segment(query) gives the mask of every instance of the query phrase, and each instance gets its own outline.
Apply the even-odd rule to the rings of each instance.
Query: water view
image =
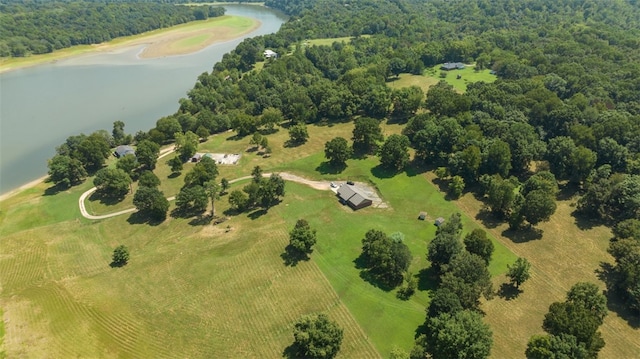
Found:
[[[119,120],[126,124],[125,131],[132,134],[139,130],[147,130],[154,126],[157,119],[175,112],[178,107],[178,101],[193,85],[198,75],[205,71],[211,71],[213,65],[245,38],[275,32],[286,19],[281,13],[259,6],[225,5],[228,14],[250,17],[261,21],[260,27],[238,39],[213,45],[194,54],[140,60],[137,56],[143,46],[107,53],[89,54],[57,62],[0,74],[0,194],[5,193],[23,184],[45,175],[47,171],[46,161],[55,154],[55,147],[62,143],[68,136],[83,133],[87,134],[100,129],[111,131],[113,122]]]

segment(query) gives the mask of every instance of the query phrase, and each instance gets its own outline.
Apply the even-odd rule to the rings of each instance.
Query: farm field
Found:
[[[0,283],[2,290],[0,297],[5,326],[4,347],[8,357],[76,356],[89,357],[220,357],[275,358],[292,342],[292,324],[303,314],[325,312],[346,330],[340,358],[386,357],[395,346],[410,351],[415,330],[424,320],[424,310],[434,285],[427,275],[426,246],[435,234],[432,218],[462,211],[465,233],[477,227],[486,228],[497,248],[489,268],[497,291],[505,280],[506,266],[522,255],[533,263],[533,278],[522,286],[523,292],[515,300],[499,296],[481,305],[494,334],[493,357],[522,357],[529,336],[541,332],[542,319],[552,301],[561,300],[570,286],[583,279],[603,285],[596,272],[602,262],[612,262],[605,249],[611,234],[605,226],[579,230],[572,215],[571,199],[561,201],[552,221],[542,224],[543,238],[529,241],[507,237],[506,227],[480,215],[482,204],[468,193],[458,201],[448,201],[433,183],[433,173],[409,169],[394,176],[379,168],[376,156],[349,160],[347,168],[339,175],[326,166],[322,150],[325,142],[338,135],[350,139],[353,123],[325,126],[309,126],[310,141],[300,147],[283,147],[288,136],[285,128],[267,136],[274,153],[268,159],[249,151],[249,137],[238,139],[230,132],[212,136],[209,141],[200,145],[199,152],[243,153],[238,166],[220,166],[220,178],[232,179],[248,175],[257,164],[266,172],[285,171],[314,180],[350,180],[367,182],[377,188],[388,209],[366,208],[355,213],[339,204],[331,192],[315,190],[300,184],[287,182],[285,200],[265,213],[259,211],[233,216],[221,225],[202,224],[195,218],[171,218],[157,226],[139,223],[132,214],[92,222],[81,217],[77,205],[78,196],[92,186],[90,180],[68,191],[50,194],[46,182],[0,202]],[[410,269],[419,279],[419,292],[408,301],[397,300],[394,290],[387,292],[362,279],[354,262],[361,250],[361,240],[368,229],[403,233],[414,258]],[[601,358],[632,358],[640,347],[638,329],[632,329],[623,318],[611,311],[601,329],[607,344],[601,353]],[[310,260],[289,268],[280,256],[288,241],[288,232],[301,217],[318,230],[318,242]],[[177,194],[189,165],[179,177],[168,178],[167,157],[158,161],[157,174],[167,197]],[[112,249],[122,243],[129,247],[133,257],[124,268],[109,268]],[[87,200],[88,209],[96,215],[132,207],[130,194],[123,202],[112,205]],[[398,124],[383,124],[385,137],[402,129]],[[219,214],[229,207],[225,196],[215,204]],[[428,211],[429,221],[417,221],[419,211]],[[242,187],[246,182],[235,183],[231,189]]]

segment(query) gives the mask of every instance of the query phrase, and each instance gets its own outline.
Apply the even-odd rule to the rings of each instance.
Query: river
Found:
[[[47,174],[47,160],[55,154],[55,147],[64,142],[67,137],[82,133],[88,134],[96,130],[103,129],[111,132],[113,122],[119,120],[125,122],[125,132],[133,134],[137,131],[151,129],[160,117],[174,113],[178,108],[178,102],[193,86],[198,75],[205,71],[209,72],[225,53],[232,51],[244,38],[276,32],[287,18],[281,13],[261,6],[243,5],[224,5],[228,14],[248,17],[260,20],[261,26],[252,32],[232,41],[215,44],[197,53],[152,59],[138,59],[137,54],[143,46],[129,48],[124,51],[88,54],[55,62],[0,74],[0,195]]]

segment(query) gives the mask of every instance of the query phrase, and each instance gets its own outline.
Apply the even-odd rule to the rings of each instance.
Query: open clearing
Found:
[[[430,87],[443,80],[453,86],[455,90],[461,93],[465,92],[468,84],[481,81],[491,83],[497,79],[497,76],[490,73],[488,69],[478,71],[474,70],[473,65],[467,65],[464,69],[458,70],[445,71],[447,77],[443,78],[440,77],[440,64],[424,71],[423,75],[401,74],[396,78],[391,78],[388,83],[388,86],[395,89],[412,86],[418,86],[426,93]],[[461,79],[457,79],[457,75],[461,75]]]
[[[0,72],[3,72],[59,60],[93,52],[103,52],[118,51],[133,46],[147,45],[139,57],[150,58],[186,54],[201,50],[215,43],[228,41],[252,31],[260,25],[259,21],[243,17],[226,15],[201,21],[195,21],[167,28],[155,30],[140,34],[118,38],[102,44],[76,46],[55,51],[51,53],[31,56],[23,58],[0,58]]]
[[[445,218],[462,209],[465,232],[485,225],[497,248],[489,268],[497,290],[505,280],[504,271],[517,255],[528,258],[533,264],[533,278],[523,285],[524,292],[512,301],[497,297],[481,306],[494,333],[493,358],[521,358],[530,334],[541,333],[542,319],[552,301],[561,300],[569,286],[582,279],[599,283],[595,272],[601,261],[610,261],[606,248],[610,232],[602,226],[581,231],[574,223],[568,201],[562,201],[551,222],[539,226],[545,231],[542,239],[522,242],[502,236],[505,225],[497,225],[478,214],[482,204],[468,194],[458,201],[448,201],[432,182],[433,174],[410,170],[392,176],[380,168],[376,156],[349,160],[346,170],[338,174],[326,165],[322,150],[325,142],[336,136],[350,137],[353,123],[309,127],[309,143],[298,147],[283,147],[288,135],[284,128],[267,136],[274,153],[268,159],[248,151],[250,137],[237,138],[231,133],[218,134],[199,146],[199,152],[243,153],[237,166],[220,166],[220,178],[232,179],[245,176],[258,164],[267,172],[288,172],[311,180],[364,182],[377,190],[390,208],[367,208],[355,212],[340,205],[331,191],[322,191],[287,181],[284,201],[267,212],[259,211],[238,215],[218,226],[203,224],[196,218],[171,218],[156,227],[141,223],[134,214],[95,221],[83,220],[77,207],[80,194],[92,187],[91,179],[76,188],[50,195],[45,182],[0,202],[0,305],[5,325],[4,345],[8,357],[192,357],[277,358],[292,341],[292,323],[303,314],[325,311],[346,330],[340,358],[386,357],[395,345],[409,351],[415,330],[424,320],[424,312],[433,284],[427,276],[426,246],[436,233],[432,222],[415,219],[420,211]],[[419,277],[419,292],[407,302],[396,299],[394,291],[387,292],[362,279],[354,261],[360,253],[363,234],[373,228],[390,233],[400,230],[413,254],[412,272]],[[611,311],[601,329],[607,344],[601,354],[601,358],[633,358],[640,350],[639,333]],[[318,242],[310,260],[289,268],[280,257],[288,240],[288,232],[299,218],[305,218],[318,232]],[[159,161],[156,171],[166,196],[175,196],[192,164],[186,164],[183,173],[173,178],[165,162],[171,155]],[[112,249],[125,243],[133,253],[129,264],[122,268],[109,268]],[[131,206],[131,195],[116,205],[87,200],[92,211],[100,215]],[[402,126],[383,124],[384,135],[398,133]],[[216,211],[221,214],[228,206],[226,196],[216,202]],[[233,184],[232,189],[241,188],[248,180]]]

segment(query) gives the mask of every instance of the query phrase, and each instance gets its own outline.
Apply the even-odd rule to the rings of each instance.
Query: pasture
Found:
[[[412,86],[419,86],[425,94],[430,87],[442,80],[453,86],[455,90],[461,93],[465,92],[468,84],[482,81],[489,83],[494,82],[498,77],[490,73],[488,69],[478,71],[474,70],[473,65],[468,65],[463,69],[459,70],[443,71],[447,74],[445,78],[440,77],[440,64],[431,68],[426,69],[422,75],[415,75],[406,73],[401,74],[397,77],[393,77],[388,80],[388,86],[395,89]],[[456,78],[458,74],[462,77],[460,79]]]
[[[304,313],[325,312],[346,330],[340,358],[387,357],[393,346],[410,350],[416,329],[424,320],[424,310],[434,285],[429,275],[425,248],[436,232],[431,219],[462,210],[465,233],[477,227],[486,228],[497,248],[490,266],[496,291],[504,281],[505,267],[521,255],[533,263],[533,276],[518,297],[509,299],[499,296],[481,305],[494,334],[493,357],[522,357],[529,335],[541,332],[542,319],[551,301],[559,300],[576,280],[600,282],[595,274],[600,262],[611,260],[605,250],[610,233],[604,226],[581,230],[575,225],[568,202],[563,200],[551,221],[540,226],[544,231],[542,239],[526,241],[508,237],[503,224],[494,223],[481,214],[482,204],[469,194],[457,201],[448,201],[433,183],[433,174],[412,169],[393,175],[379,168],[377,157],[350,159],[344,172],[337,173],[324,163],[323,144],[337,135],[350,139],[353,123],[325,126],[308,125],[310,140],[300,147],[283,147],[288,135],[285,128],[267,136],[274,153],[267,159],[249,150],[249,137],[238,138],[232,133],[217,134],[198,147],[200,152],[244,153],[237,166],[220,166],[220,178],[232,179],[248,175],[257,164],[266,172],[285,171],[316,180],[349,179],[371,183],[390,207],[386,209],[366,208],[356,212],[339,204],[330,191],[318,191],[297,183],[287,182],[285,199],[267,212],[257,211],[233,216],[217,227],[194,218],[170,218],[158,225],[143,224],[135,213],[93,222],[81,217],[76,203],[80,194],[92,186],[90,180],[67,191],[52,193],[45,182],[0,202],[0,286],[0,301],[5,325],[4,348],[8,357],[213,357],[277,358],[292,341],[293,322]],[[410,270],[419,280],[419,292],[406,302],[396,298],[395,291],[387,291],[361,278],[354,261],[359,256],[364,232],[373,228],[389,233],[401,231],[414,257]],[[625,358],[638,351],[638,333],[612,311],[601,329],[607,342],[601,357]],[[299,218],[307,219],[318,232],[318,242],[310,259],[288,267],[281,257],[288,240],[288,232]],[[166,162],[169,156],[159,160],[156,171],[166,196],[176,195],[191,164],[186,164],[182,175],[171,178]],[[131,207],[131,194],[116,205],[87,200],[88,209],[97,215]],[[126,244],[131,252],[130,264],[121,268],[110,268],[111,253],[118,244]],[[383,124],[385,136],[401,131],[398,124]],[[229,207],[225,196],[215,204],[219,214]],[[430,221],[417,221],[418,212],[428,211]],[[235,183],[231,189],[241,188],[246,182]]]

